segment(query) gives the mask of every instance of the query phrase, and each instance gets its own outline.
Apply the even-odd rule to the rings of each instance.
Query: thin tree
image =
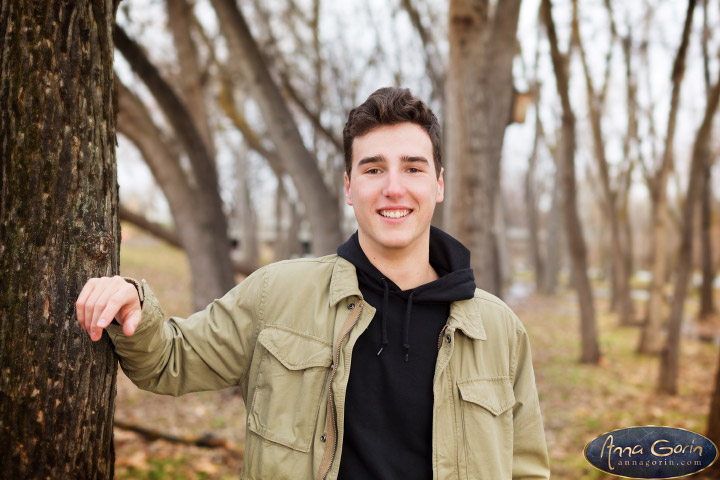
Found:
[[[708,150],[708,156],[705,160],[701,198],[701,229],[700,233],[701,243],[702,282],[700,288],[700,310],[698,316],[701,320],[707,319],[716,314],[713,285],[715,276],[715,268],[713,260],[713,253],[711,233],[712,223],[712,168],[713,160],[712,155]],[[704,71],[704,77],[706,92],[710,91],[710,59],[708,42],[710,35],[710,29],[708,23],[708,1],[704,1],[703,6],[703,22],[702,51]]]
[[[118,271],[120,231],[117,216],[118,192],[115,157],[115,112],[113,102],[113,27],[117,2],[86,1],[60,2],[1,1],[0,6],[0,232],[0,366],[0,471],[4,478],[21,479],[50,478],[113,478],[114,455],[112,437],[117,364],[110,341],[91,342],[74,318],[74,303],[81,288],[89,276],[114,275]]]
[[[333,253],[342,241],[340,204],[338,198],[325,182],[316,159],[304,144],[296,122],[271,73],[241,11],[234,0],[211,0],[219,21],[220,27],[231,49],[235,54],[237,63],[246,75],[248,92],[256,103],[263,117],[267,131],[276,148],[285,170],[292,178],[306,211],[312,234],[312,251],[316,254],[324,254]]]
[[[630,272],[626,271],[627,265],[625,261],[624,246],[621,240],[621,227],[617,213],[618,201],[618,191],[611,186],[610,170],[605,147],[606,143],[602,125],[602,111],[605,102],[611,64],[613,45],[616,34],[611,8],[609,12],[611,28],[611,41],[606,59],[604,81],[598,92],[593,84],[579,25],[577,0],[573,0],[572,34],[580,57],[585,79],[586,94],[593,144],[593,152],[598,168],[607,222],[610,226],[611,254],[613,265],[612,281],[613,285],[613,297],[618,316],[621,324],[625,325],[630,323],[632,315],[632,305],[629,281]]]
[[[677,394],[677,383],[680,348],[680,335],[687,290],[692,268],[693,221],[701,190],[706,160],[709,155],[710,144],[713,120],[720,101],[720,74],[718,80],[711,89],[708,95],[704,116],[695,138],[685,201],[682,214],[681,242],[677,262],[676,279],[670,317],[668,324],[668,334],[666,343],[661,353],[661,358],[658,382],[658,390],[670,394]]]
[[[661,326],[663,319],[663,295],[667,272],[666,243],[667,239],[666,224],[668,217],[667,185],[673,162],[674,140],[681,85],[684,77],[686,57],[696,0],[689,0],[680,45],[674,61],[672,73],[672,91],[662,160],[652,173],[645,173],[652,203],[651,265],[652,277],[644,322],[637,349],[638,353],[658,353],[662,347]]]
[[[546,26],[551,53],[551,58],[555,74],[557,89],[562,104],[562,134],[559,158],[563,175],[562,190],[563,188],[565,226],[570,250],[572,269],[579,303],[581,331],[581,362],[595,364],[599,362],[601,354],[598,344],[593,295],[587,272],[587,253],[581,225],[577,210],[576,186],[574,156],[576,146],[575,117],[569,100],[569,78],[567,65],[568,57],[560,52],[554,22],[552,16],[552,5],[550,0],[542,0],[540,9],[542,19]]]

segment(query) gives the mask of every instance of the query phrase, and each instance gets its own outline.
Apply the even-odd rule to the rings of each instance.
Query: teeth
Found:
[[[380,214],[385,217],[390,218],[400,218],[405,216],[409,214],[410,210],[406,209],[404,210],[380,210]]]

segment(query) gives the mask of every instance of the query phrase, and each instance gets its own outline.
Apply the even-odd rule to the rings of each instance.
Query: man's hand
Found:
[[[76,315],[79,323],[89,334],[93,341],[99,340],[102,335],[102,330],[108,326],[114,318],[123,326],[123,333],[128,336],[132,336],[141,320],[141,308],[139,295],[134,285],[119,276],[110,277],[92,278],[85,284],[76,302]]]

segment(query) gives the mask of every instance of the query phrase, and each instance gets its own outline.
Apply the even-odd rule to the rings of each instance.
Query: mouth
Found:
[[[377,212],[382,216],[386,218],[391,218],[395,219],[404,217],[410,214],[413,211],[409,209],[382,209]]]

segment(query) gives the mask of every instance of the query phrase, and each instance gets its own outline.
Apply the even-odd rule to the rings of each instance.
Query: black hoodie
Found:
[[[430,229],[430,263],[440,277],[435,281],[404,291],[371,264],[359,244],[357,232],[338,248],[338,255],[350,261],[356,268],[359,287],[366,302],[376,308],[376,313],[368,328],[359,338],[353,349],[351,371],[346,394],[343,444],[339,478],[343,480],[354,479],[431,479],[433,395],[433,380],[438,349],[438,338],[448,318],[450,302],[472,298],[475,290],[474,277],[470,264],[470,252],[453,237],[434,227]]]

